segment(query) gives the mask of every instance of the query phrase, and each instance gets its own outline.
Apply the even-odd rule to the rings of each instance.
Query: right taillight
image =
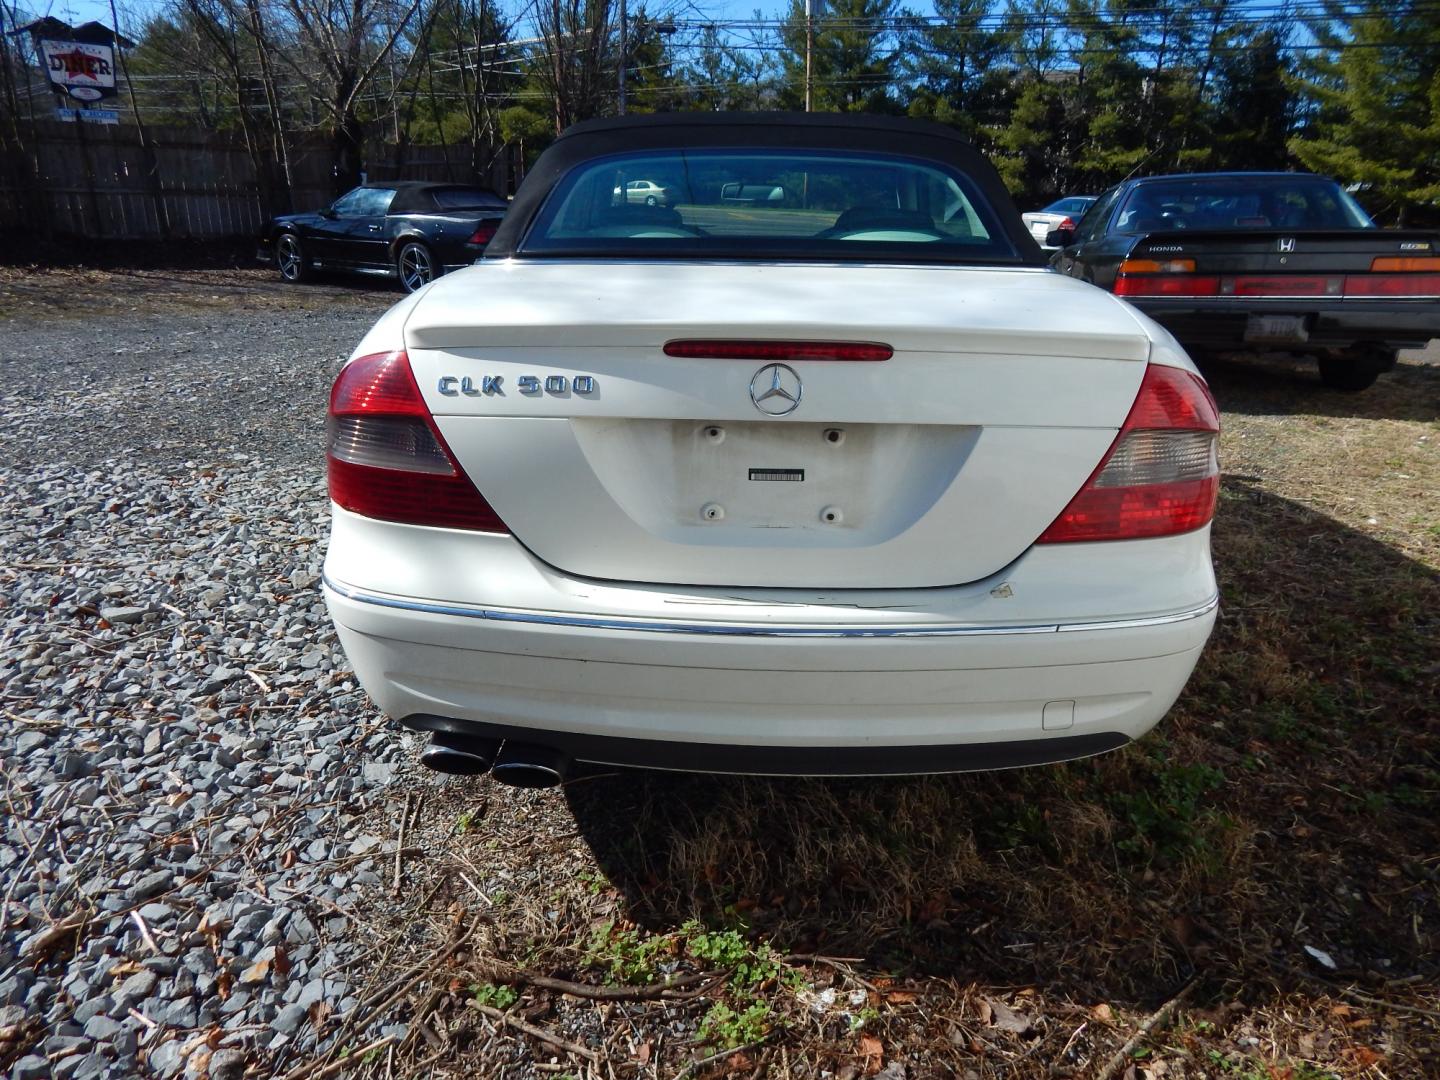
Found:
[[[1218,491],[1218,410],[1201,379],[1182,369],[1161,365],[1148,365],[1138,395],[1110,450],[1082,489],[1036,542],[1049,543],[1135,539],[1184,533],[1202,527],[1212,519]]]
[[[499,225],[498,220],[482,220],[478,225],[468,242],[469,244],[483,247],[489,243],[497,233]]]
[[[327,457],[330,498],[344,509],[369,517],[405,523],[503,533],[510,531],[456,463],[434,423],[416,383],[404,351],[361,356],[345,366],[332,387],[327,424]]]

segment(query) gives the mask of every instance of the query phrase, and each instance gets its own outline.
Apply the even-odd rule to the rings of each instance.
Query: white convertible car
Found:
[[[992,167],[949,129],[876,116],[676,114],[587,122],[559,139],[530,173],[484,259],[401,300],[367,335],[333,385],[327,443],[333,526],[324,591],[353,670],[379,706],[406,727],[432,734],[425,764],[531,787],[561,781],[578,762],[753,774],[904,774],[999,768],[1071,759],[1117,748],[1153,727],[1179,695],[1213,626],[1218,600],[1208,537],[1218,487],[1216,406],[1191,363],[1166,331],[1108,293],[1049,271]],[[634,177],[665,184],[671,205],[651,208],[614,197]],[[793,198],[739,205],[723,196],[737,184],[783,187]]]

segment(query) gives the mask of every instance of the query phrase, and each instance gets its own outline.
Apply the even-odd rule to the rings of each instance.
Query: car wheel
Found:
[[[292,233],[281,233],[275,241],[275,256],[277,268],[283,280],[289,283],[297,283],[307,280],[310,276],[310,269],[307,263],[300,238]]]
[[[399,250],[396,260],[397,273],[401,284],[406,292],[414,292],[432,281],[442,273],[438,263],[431,251],[425,244],[412,241],[404,244]]]
[[[657,205],[657,198],[653,195],[648,195],[645,200],[645,204],[652,207]]]
[[[1376,355],[1372,353],[1342,353],[1338,355],[1323,355],[1316,358],[1322,383],[1332,389],[1344,392],[1360,392],[1372,386],[1380,374],[1391,366],[1386,357]]]

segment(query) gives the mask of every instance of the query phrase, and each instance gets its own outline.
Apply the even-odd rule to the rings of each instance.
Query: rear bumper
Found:
[[[1265,349],[1264,343],[1246,343],[1244,334],[1250,314],[1304,316],[1308,339],[1301,345],[1276,344],[1273,348],[1302,351],[1341,349],[1359,343],[1381,342],[1392,348],[1423,347],[1429,340],[1440,337],[1440,301],[1385,302],[1345,301],[1319,307],[1303,303],[1209,300],[1180,302],[1126,297],[1127,301],[1164,326],[1186,347],[1217,349]]]
[[[1062,762],[1115,750],[1131,741],[1124,734],[1108,732],[1011,741],[951,745],[777,746],[689,742],[666,739],[645,739],[567,732],[546,734],[547,744],[576,762],[660,770],[770,776],[898,776],[1006,769]],[[402,719],[403,726],[422,733],[447,732],[484,740],[533,742],[537,734],[528,728],[418,714]]]
[[[994,579],[950,589],[895,590],[888,601],[864,590],[802,599],[794,591],[636,588],[571,578],[537,562],[509,537],[465,536],[480,576],[467,587],[464,564],[405,555],[402,568],[445,582],[448,596],[470,592],[467,601],[425,599],[437,593],[417,579],[402,593],[357,583],[394,573],[402,559],[374,559],[363,549],[365,537],[399,528],[429,535],[442,532],[363,521],[339,511],[327,563],[325,598],[350,663],[380,709],[415,729],[463,732],[549,745],[580,761],[717,772],[795,774],[931,773],[1032,764],[1100,753],[1142,735],[1166,713],[1183,687],[1213,626],[1217,604],[1206,531],[1157,541],[1035,549]],[[1112,605],[1148,595],[1180,606],[1126,610]]]

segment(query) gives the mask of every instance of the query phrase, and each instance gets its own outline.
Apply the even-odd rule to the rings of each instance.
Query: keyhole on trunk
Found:
[[[823,438],[829,443],[833,445],[838,445],[844,440],[845,434],[842,429],[831,428],[825,430]]]
[[[725,439],[725,432],[723,428],[717,425],[709,425],[704,430],[704,434],[707,440],[717,445]]]
[[[716,503],[712,503],[704,506],[701,510],[701,514],[702,518],[708,521],[718,521],[724,518],[725,512],[724,507]]]
[[[828,524],[840,524],[843,520],[843,511],[838,506],[829,506],[821,510],[820,516],[822,521]]]

